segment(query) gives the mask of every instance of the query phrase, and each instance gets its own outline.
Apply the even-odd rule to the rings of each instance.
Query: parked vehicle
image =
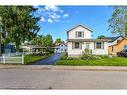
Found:
[[[127,50],[124,50],[120,52],[117,52],[117,56],[122,57],[127,57]]]

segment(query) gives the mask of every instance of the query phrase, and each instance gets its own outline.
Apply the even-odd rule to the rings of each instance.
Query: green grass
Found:
[[[34,55],[25,55],[24,59],[24,63],[27,64],[29,64],[38,60],[45,58],[49,56],[51,56],[51,54],[49,54],[44,56]]]
[[[54,65],[63,65],[78,66],[127,66],[127,58],[118,57],[114,57],[112,58],[106,58],[98,60],[87,60],[89,61],[81,60],[62,60],[56,61],[58,62]]]

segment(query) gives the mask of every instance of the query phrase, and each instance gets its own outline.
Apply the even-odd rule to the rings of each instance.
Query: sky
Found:
[[[78,24],[82,24],[87,26],[88,27],[93,30],[92,36],[93,38],[97,38],[100,35],[104,35],[110,37],[108,36],[113,36],[109,30],[108,29],[108,19],[111,18],[113,10],[114,9],[110,6],[62,6],[48,5],[46,6],[33,6],[38,8],[38,10],[35,14],[36,16],[40,16],[41,18],[39,22],[39,24],[41,28],[38,34],[41,35],[45,35],[49,34],[52,35],[53,39],[60,38],[65,41],[66,39],[67,41],[67,30]]]

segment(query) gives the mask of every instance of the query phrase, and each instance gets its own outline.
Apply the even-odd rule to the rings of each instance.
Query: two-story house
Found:
[[[92,37],[92,33],[93,31],[89,28],[81,24],[78,25],[72,28],[67,31],[67,50],[68,56],[77,56],[82,55],[82,54],[85,49],[89,49],[90,50],[92,54],[99,55],[107,55],[108,53],[108,44],[109,40],[107,39],[93,39]]]

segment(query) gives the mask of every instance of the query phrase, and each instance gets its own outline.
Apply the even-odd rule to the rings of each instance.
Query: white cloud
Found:
[[[50,23],[53,23],[53,20],[51,19],[46,20]]]
[[[53,12],[59,11],[59,8],[54,5],[48,5],[44,7],[45,10],[50,11],[55,11]]]
[[[42,15],[40,21],[45,22],[46,21],[44,17]]]
[[[64,14],[63,17],[64,18],[69,16],[69,14]]]
[[[42,7],[38,10],[38,14],[41,16],[41,20],[39,21],[51,23],[58,22],[62,19],[69,16],[69,14],[64,12],[65,11],[61,9],[61,8],[54,5],[48,5],[44,7]]]

